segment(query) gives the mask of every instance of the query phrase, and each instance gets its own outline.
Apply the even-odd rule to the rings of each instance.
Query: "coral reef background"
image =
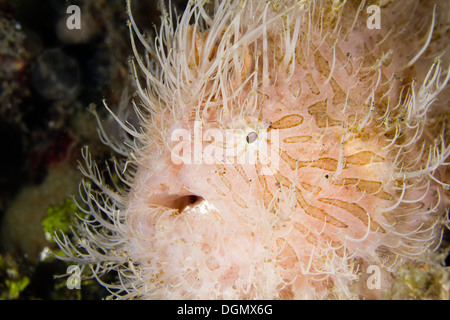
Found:
[[[60,213],[68,196],[76,194],[80,176],[77,167],[81,146],[89,145],[90,151],[99,164],[112,157],[111,151],[98,140],[96,121],[89,111],[93,105],[101,105],[101,100],[105,98],[110,106],[117,106],[126,92],[124,88],[130,86],[129,92],[133,92],[128,62],[131,52],[123,0],[38,1],[22,0],[0,0],[0,142],[3,148],[0,171],[0,299],[99,299],[108,294],[95,283],[84,283],[80,290],[67,290],[65,278],[53,279],[54,274],[66,273],[67,263],[44,258],[45,247],[56,248],[46,237],[45,220],[51,212]],[[442,259],[448,267],[450,259],[442,257],[439,261],[419,261],[401,270],[394,298],[403,299],[446,298],[433,289],[449,274],[443,271]],[[153,25],[159,25],[159,13],[155,1],[134,1],[135,18],[140,28],[150,31]],[[80,6],[82,14],[82,32],[68,32],[65,23],[68,17],[66,10],[71,3]],[[114,122],[100,106],[98,112],[105,128],[113,130]],[[171,0],[172,5],[182,12],[186,1]],[[443,247],[448,247],[449,237],[448,233],[444,235]]]

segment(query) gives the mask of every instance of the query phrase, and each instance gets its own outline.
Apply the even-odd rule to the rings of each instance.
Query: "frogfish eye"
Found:
[[[257,133],[256,132],[253,132],[249,133],[246,137],[247,144],[248,142],[249,144],[255,141],[258,137]]]

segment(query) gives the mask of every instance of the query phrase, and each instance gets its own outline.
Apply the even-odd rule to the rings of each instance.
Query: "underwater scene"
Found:
[[[449,0],[159,0],[73,0],[0,0],[0,142],[3,147],[0,170],[0,300],[100,300],[104,299],[199,300],[448,300],[450,296],[450,6]],[[252,308],[226,309],[226,314],[267,314],[273,310],[256,305]],[[183,306],[178,313],[208,315],[212,310]]]

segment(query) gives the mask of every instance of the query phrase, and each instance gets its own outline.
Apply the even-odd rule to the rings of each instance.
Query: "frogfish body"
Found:
[[[128,160],[116,163],[112,175],[121,179],[123,186],[108,184],[86,151],[84,173],[89,179],[81,184],[84,204],[80,205],[87,214],[71,236],[64,235],[58,239],[68,258],[89,270],[115,297],[155,299],[296,299],[379,298],[390,289],[393,274],[398,267],[439,247],[443,230],[448,222],[449,154],[449,68],[448,39],[450,22],[445,14],[450,9],[447,1],[341,1],[337,0],[263,1],[217,1],[212,5],[196,0],[190,2],[180,18],[170,10],[163,10],[162,24],[154,40],[145,38],[136,25],[128,2],[129,23],[138,101],[134,106],[140,120],[141,131],[118,119],[118,124],[134,138],[122,148],[110,142]],[[117,272],[118,282],[104,284],[100,277],[109,272]],[[378,271],[377,286],[367,282],[372,270]]]

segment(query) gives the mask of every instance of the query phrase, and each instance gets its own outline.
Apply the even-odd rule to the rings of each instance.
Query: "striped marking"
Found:
[[[312,138],[313,137],[304,135],[305,136],[296,136],[288,137],[283,140],[283,142],[288,143],[303,143],[308,142],[312,140]]]
[[[382,162],[386,159],[380,156],[379,156],[373,152],[369,151],[361,151],[363,152],[356,153],[347,157],[346,159],[346,163],[348,164],[361,165],[365,165],[376,162]]]
[[[213,183],[212,183],[210,178],[207,178],[206,181],[215,191],[216,193],[224,197],[227,195],[225,193],[221,191],[219,187]]]
[[[305,182],[302,182],[300,183],[303,189],[307,190],[307,191],[315,194],[319,194],[322,190],[320,187],[316,186],[314,186]]]
[[[235,164],[234,166],[236,170],[238,173],[247,184],[250,184],[250,180],[248,178],[242,165],[240,164]]]
[[[345,210],[361,221],[367,226],[369,222],[369,216],[366,210],[357,204],[355,203],[351,203],[337,199],[326,198],[322,198],[318,201],[328,204],[341,208]],[[371,219],[371,230],[375,232],[380,229],[384,232],[384,231],[379,224]]]
[[[232,190],[232,185],[228,178],[226,178],[225,173],[226,175],[226,170],[224,166],[223,165],[219,165],[217,166],[218,170],[218,174],[221,180],[226,187],[230,190]]]
[[[320,94],[320,91],[317,86],[311,74],[309,73],[307,73],[305,79],[310,89],[313,94],[318,95]]]
[[[382,182],[376,181],[365,180],[356,178],[345,178],[336,182],[336,185],[344,185],[348,186],[350,185],[355,186],[357,190],[361,192],[365,192],[370,195],[372,195],[384,200],[392,200],[392,196],[388,193],[383,190],[383,186]]]
[[[234,202],[240,207],[245,209],[248,208],[247,202],[242,199],[239,195],[235,194],[233,194],[232,197]]]
[[[270,125],[269,129],[285,129],[294,127],[300,125],[303,121],[303,117],[297,114],[292,114],[284,117],[274,122]]]
[[[329,78],[328,77],[330,73],[330,69],[328,61],[321,55],[319,51],[316,51],[315,55],[314,53],[315,61],[315,65],[317,70],[327,78]]]
[[[327,106],[327,100],[323,100],[325,101],[320,101],[308,107],[308,113],[314,117],[316,121],[316,125],[320,128],[326,128],[326,127],[342,125],[342,122],[331,118],[326,114]]]
[[[270,191],[268,187],[267,181],[265,175],[261,175],[261,165],[259,159],[259,154],[258,156],[258,160],[255,165],[256,172],[258,177],[258,181],[260,182],[261,187],[263,191],[263,197],[264,205],[268,210],[270,205],[272,202],[273,204],[273,195]]]
[[[350,75],[353,71],[353,66],[351,62],[350,58],[345,55],[342,50],[338,45],[335,46],[336,50],[335,50],[337,57],[337,61],[339,61],[343,63],[344,64],[344,68],[349,76]]]
[[[287,269],[293,269],[298,262],[298,258],[297,255],[291,245],[283,238],[279,238],[277,239],[276,240],[277,249],[282,251],[279,254],[280,257],[279,264],[282,268]]]
[[[335,94],[334,93],[333,102],[335,104],[342,104],[346,102],[347,98],[347,96],[338,84],[334,78],[330,78],[330,83]]]
[[[281,149],[279,149],[279,154],[284,161],[288,163],[291,169],[294,170],[304,167],[308,167],[319,168],[328,171],[335,171],[338,166],[338,161],[332,158],[326,157],[311,161],[301,161],[293,159],[288,153]]]
[[[298,203],[305,213],[310,216],[314,218],[322,221],[326,223],[329,223],[339,228],[347,228],[348,226],[344,223],[335,218],[324,211],[312,205],[305,200],[300,190],[295,186],[294,190],[296,197]],[[277,173],[275,177],[278,183],[283,186],[291,189],[293,185],[289,180],[281,174]]]
[[[314,246],[317,246],[318,241],[317,237],[308,230],[308,228],[297,222],[294,223],[294,228],[302,234],[308,242]]]

